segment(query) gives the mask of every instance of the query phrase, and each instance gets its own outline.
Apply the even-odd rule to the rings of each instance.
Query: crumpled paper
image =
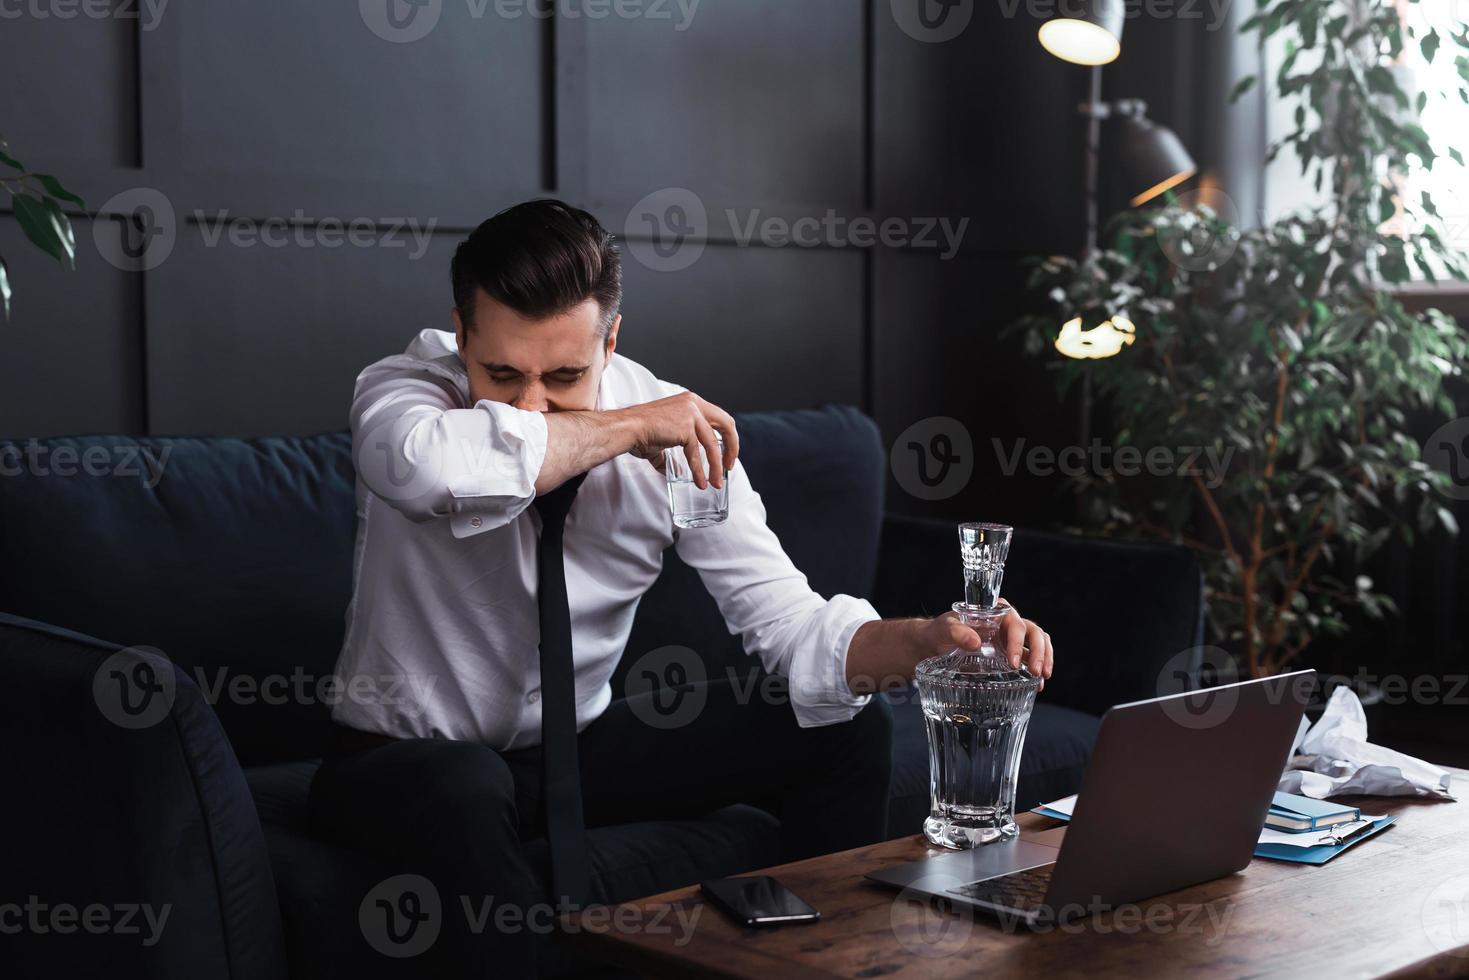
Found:
[[[1278,790],[1317,799],[1341,795],[1419,796],[1453,800],[1450,790],[1450,773],[1429,763],[1367,741],[1366,715],[1356,694],[1343,684],[1335,688],[1320,719],[1300,737],[1289,765],[1278,786]]]

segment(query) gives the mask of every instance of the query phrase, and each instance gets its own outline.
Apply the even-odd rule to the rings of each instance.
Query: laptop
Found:
[[[1064,921],[1233,874],[1249,864],[1315,682],[1313,670],[1302,671],[1115,706],[1105,713],[1069,826],[1026,839],[1016,839],[891,867],[866,875],[874,882],[1031,925]]]

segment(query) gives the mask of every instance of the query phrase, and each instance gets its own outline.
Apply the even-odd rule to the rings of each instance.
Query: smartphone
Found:
[[[821,917],[819,912],[771,876],[738,876],[703,882],[700,886],[702,893],[714,904],[746,926],[760,926],[815,922]]]

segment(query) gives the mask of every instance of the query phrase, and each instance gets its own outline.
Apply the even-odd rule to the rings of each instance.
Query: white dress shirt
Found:
[[[543,415],[492,401],[469,402],[467,377],[450,332],[424,330],[402,354],[374,363],[358,376],[351,412],[358,520],[353,595],[337,674],[344,687],[332,715],[342,725],[398,737],[432,737],[476,741],[504,751],[539,744],[541,730],[537,572],[538,515],[530,505],[546,449],[547,429]],[[868,701],[851,693],[846,681],[846,651],[858,626],[879,617],[869,602],[841,594],[827,600],[814,593],[767,526],[762,500],[738,462],[729,477],[729,519],[722,525],[674,532],[663,475],[643,459],[624,454],[590,470],[566,521],[564,551],[573,638],[578,731],[602,714],[614,696],[609,681],[627,642],[638,602],[657,577],[668,545],[699,573],[731,632],[772,672],[786,676],[797,722],[806,728],[848,720]],[[653,401],[682,391],[625,357],[614,353],[599,383],[598,411]]]

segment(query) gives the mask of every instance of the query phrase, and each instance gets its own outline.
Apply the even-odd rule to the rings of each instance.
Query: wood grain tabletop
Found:
[[[1241,873],[1038,931],[960,909],[941,910],[928,901],[867,882],[863,876],[872,870],[938,853],[919,834],[764,870],[822,911],[818,924],[747,929],[703,902],[695,885],[567,920],[577,940],[596,956],[651,977],[924,977],[1116,975],[1190,974],[1216,976],[1469,976],[1469,808],[1464,803],[1364,797],[1348,800],[1368,814],[1398,814],[1397,823],[1321,867],[1256,859]],[[1056,821],[1027,813],[1018,818],[1023,836],[1052,842],[1065,831]],[[1469,773],[1453,770],[1458,787]]]

